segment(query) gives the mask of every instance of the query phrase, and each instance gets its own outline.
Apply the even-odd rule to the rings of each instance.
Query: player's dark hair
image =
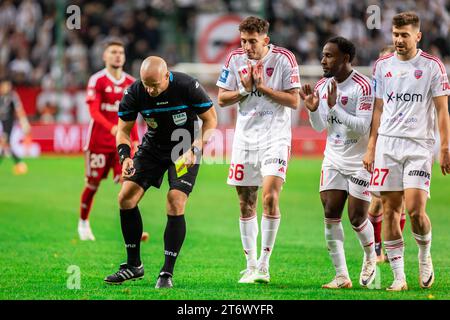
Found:
[[[249,16],[242,21],[239,26],[239,31],[242,32],[246,32],[251,33],[256,32],[260,34],[267,34],[270,26],[269,22],[263,19],[253,16]]]
[[[334,37],[326,41],[328,42],[325,43],[333,43],[337,45],[339,50],[340,51],[345,54],[349,54],[349,62],[351,63],[353,60],[356,54],[356,49],[354,44],[346,38],[338,36],[339,37]]]
[[[105,50],[110,46],[114,45],[121,46],[121,47],[125,48],[125,43],[120,38],[114,37],[107,37],[103,42],[103,49]]]
[[[392,20],[392,25],[396,27],[401,27],[407,25],[411,25],[416,28],[420,29],[420,19],[418,15],[414,12],[411,11],[407,12],[402,12],[394,16]]]

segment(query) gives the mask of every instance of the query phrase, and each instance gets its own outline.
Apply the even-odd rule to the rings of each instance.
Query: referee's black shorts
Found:
[[[168,178],[170,190],[175,189],[184,192],[187,196],[192,192],[199,169],[199,164],[196,164],[188,169],[184,175],[177,177],[175,166],[171,159],[170,152],[163,152],[155,148],[151,148],[141,145],[133,158],[135,173],[132,177],[124,178],[124,180],[132,181],[140,186],[146,191],[149,187],[153,186],[157,188],[161,186],[165,172],[168,171]]]

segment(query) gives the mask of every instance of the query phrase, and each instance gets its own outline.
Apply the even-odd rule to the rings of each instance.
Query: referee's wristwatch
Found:
[[[202,156],[202,150],[201,150],[197,147],[196,146],[192,146],[191,148],[191,152],[198,158]]]

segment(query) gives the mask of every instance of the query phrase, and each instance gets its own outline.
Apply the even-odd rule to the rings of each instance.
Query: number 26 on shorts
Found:
[[[244,165],[240,164],[235,164],[231,163],[230,166],[229,170],[229,174],[228,178],[231,179],[233,179],[237,181],[242,181],[244,178]]]
[[[389,169],[385,168],[375,168],[372,175],[371,185],[376,186],[383,186],[386,178],[389,173]],[[379,179],[381,179],[380,183],[379,180]]]

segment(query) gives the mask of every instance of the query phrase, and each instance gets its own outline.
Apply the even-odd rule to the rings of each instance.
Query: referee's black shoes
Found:
[[[122,284],[123,282],[131,280],[133,280],[131,281],[140,280],[144,278],[144,268],[142,263],[139,267],[132,266],[127,264],[128,263],[124,263],[120,265],[119,269],[120,270],[115,273],[106,277],[104,280],[106,283],[116,285]]]
[[[173,287],[172,276],[170,273],[165,272],[161,272],[156,283],[155,288],[159,289],[160,288],[171,288]]]

